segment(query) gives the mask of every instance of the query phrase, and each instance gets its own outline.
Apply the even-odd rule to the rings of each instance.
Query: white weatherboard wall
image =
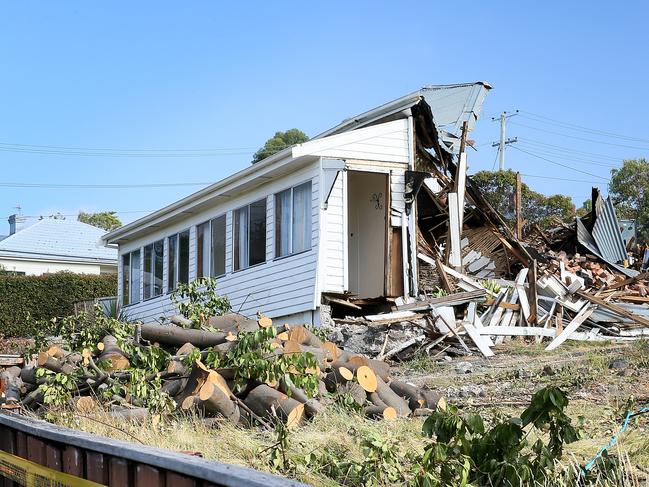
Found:
[[[196,225],[226,213],[226,275],[217,278],[217,292],[230,298],[233,310],[248,316],[261,312],[273,318],[293,315],[297,321],[311,321],[316,307],[316,273],[319,232],[319,163],[314,163],[285,177],[267,183],[251,191],[232,198],[226,202],[190,215],[182,222],[152,231],[149,235],[120,246],[120,268],[121,255],[190,228],[190,280],[196,277]],[[310,179],[312,183],[312,248],[305,252],[275,259],[274,254],[274,194],[285,189],[298,185]],[[266,198],[267,205],[266,232],[266,262],[246,269],[232,272],[232,211],[262,198]],[[166,288],[168,272],[168,247],[165,241],[164,279],[165,293],[161,296],[124,307],[129,318],[152,322],[163,315],[167,316],[176,313]],[[119,289],[122,290],[122,273],[120,272]]]
[[[327,209],[322,212],[324,229],[322,240],[323,244],[322,259],[324,265],[322,269],[323,278],[321,287],[323,292],[343,292],[348,288],[346,276],[347,249],[346,228],[346,218],[345,214],[346,204],[347,172],[340,172],[337,177],[329,197]]]

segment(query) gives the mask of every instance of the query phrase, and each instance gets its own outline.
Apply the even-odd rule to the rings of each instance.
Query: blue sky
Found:
[[[482,117],[472,135],[479,149],[469,155],[470,172],[493,168],[496,153],[489,143],[498,138],[498,124],[489,119],[503,110],[520,109],[522,114],[509,120],[508,136],[518,136],[521,142],[507,153],[507,166],[523,172],[523,180],[539,192],[568,194],[579,204],[589,196],[592,183],[605,187],[610,168],[624,158],[649,157],[646,87],[649,71],[646,36],[647,5],[643,2],[625,2],[623,8],[607,2],[469,2],[462,7],[452,2],[220,2],[208,1],[0,2],[0,218],[9,215],[19,203],[25,215],[75,214],[79,211],[117,210],[126,223],[200,188],[196,186],[129,189],[65,188],[11,188],[4,183],[108,184],[209,183],[247,166],[253,152],[275,131],[296,127],[313,136],[345,118],[427,85],[484,80],[492,84]],[[57,150],[16,145],[82,148],[63,155]],[[7,224],[0,222],[0,233],[6,233]],[[626,135],[624,140],[607,133]]]

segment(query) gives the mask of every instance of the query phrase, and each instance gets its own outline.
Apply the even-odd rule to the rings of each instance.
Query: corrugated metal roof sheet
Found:
[[[419,102],[422,98],[430,106],[435,126],[438,130],[441,146],[452,152],[459,152],[459,143],[463,122],[467,121],[469,130],[472,129],[482,110],[482,105],[491,86],[485,82],[468,83],[443,85],[427,85],[416,91],[353,117],[346,119],[336,126],[318,135],[314,138],[324,137],[365,126],[408,109]]]
[[[580,218],[576,218],[577,228],[577,236],[579,243],[588,249],[592,253],[606,262],[620,272],[630,277],[636,276],[639,272],[632,269],[626,268],[616,264],[616,262],[612,262],[606,259],[602,254],[596,242],[593,237],[582,222]]]
[[[0,256],[38,259],[53,258],[69,261],[99,262],[116,263],[117,259],[117,248],[104,246],[100,239],[106,232],[102,229],[74,220],[65,220],[46,218],[11,235],[0,242]]]
[[[621,228],[617,218],[614,206],[609,196],[605,201],[602,197],[598,197],[595,204],[596,218],[593,229],[592,235],[599,249],[602,256],[607,262],[622,263],[628,258],[621,232]]]

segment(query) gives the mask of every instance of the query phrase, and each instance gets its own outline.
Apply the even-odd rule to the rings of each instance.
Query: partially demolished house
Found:
[[[119,244],[119,297],[131,317],[149,321],[174,312],[169,293],[181,283],[205,276],[217,277],[219,292],[229,296],[234,310],[249,316],[259,311],[292,322],[320,322],[322,295],[364,298],[411,297],[420,294],[420,278],[430,288],[431,274],[417,258],[422,246],[435,241],[435,225],[443,224],[446,215],[429,210],[439,204],[437,194],[448,186],[456,169],[454,155],[460,151],[463,126],[466,133],[474,126],[490,86],[482,82],[455,85],[429,86],[345,121],[304,144],[291,147],[183,199],[106,235],[105,242]],[[493,260],[496,274],[508,265],[492,238],[488,242],[476,232],[477,251]],[[463,217],[468,223],[484,217],[469,209]],[[482,201],[469,184],[465,196]],[[434,232],[421,233],[417,226],[421,221]],[[456,193],[463,201],[464,184]]]
[[[517,335],[547,342],[550,350],[567,340],[626,340],[649,334],[649,275],[630,268],[628,235],[616,217],[613,203],[594,190],[592,214],[546,232],[537,226],[525,239],[517,238],[499,213],[493,209],[467,174],[467,148],[472,145],[468,135],[478,118],[490,85],[480,82],[454,85],[430,86],[347,120],[307,142],[285,150],[177,202],[104,236],[107,243],[119,244],[119,298],[131,318],[150,321],[176,313],[169,294],[179,285],[207,275],[218,279],[218,292],[229,297],[233,310],[248,317],[260,313],[287,323],[336,324],[331,339],[353,351],[399,360],[418,352],[454,356],[478,352],[491,357],[494,346]]]

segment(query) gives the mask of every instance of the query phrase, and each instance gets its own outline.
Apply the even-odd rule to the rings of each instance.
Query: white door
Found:
[[[351,171],[348,174],[348,228],[349,290],[357,294],[361,297],[376,297],[384,295],[385,279],[385,259],[387,208],[387,174]]]

